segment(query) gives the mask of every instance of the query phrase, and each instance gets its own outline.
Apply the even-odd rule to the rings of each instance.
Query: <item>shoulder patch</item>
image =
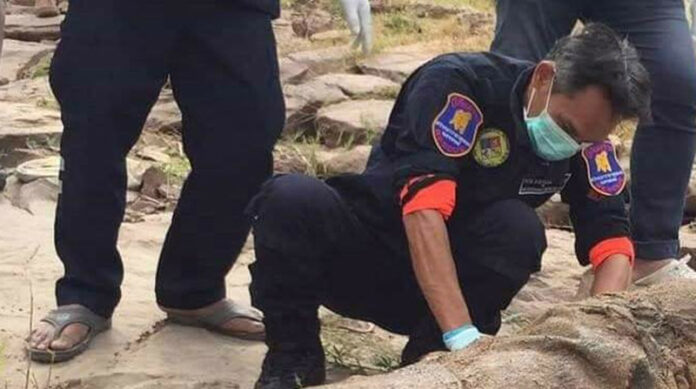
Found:
[[[477,163],[485,167],[495,167],[501,165],[507,160],[510,152],[510,146],[508,137],[502,130],[495,128],[485,128],[478,138],[474,147],[473,155]]]
[[[618,161],[614,147],[611,142],[607,141],[599,142],[584,147],[581,154],[586,163],[589,183],[592,188],[600,194],[607,196],[614,196],[620,194],[626,184],[626,176]]]
[[[432,133],[434,141],[441,153],[450,157],[460,157],[468,154],[471,150],[479,128],[483,121],[483,116],[478,106],[470,98],[458,93],[450,93],[448,97],[446,104],[434,120],[432,126]]]

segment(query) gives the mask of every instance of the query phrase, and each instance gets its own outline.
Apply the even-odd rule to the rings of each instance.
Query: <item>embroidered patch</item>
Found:
[[[432,125],[432,133],[434,141],[436,145],[443,155],[454,157],[460,157],[466,155],[472,148],[478,129],[483,121],[483,116],[479,108],[472,100],[467,97],[457,93],[451,93],[448,97],[447,103],[435,119]]]
[[[507,135],[501,130],[493,128],[484,129],[476,142],[473,153],[476,162],[485,167],[495,167],[504,163],[508,158],[510,151],[509,141]]]
[[[610,196],[619,195],[626,185],[626,179],[625,174],[618,161],[614,147],[610,141],[596,142],[586,147],[582,150],[582,156],[586,163],[589,183],[594,190],[603,195]]]
[[[523,178],[518,193],[521,195],[542,195],[553,194],[561,192],[571,177],[571,173],[567,173],[563,176],[556,179],[544,178]]]

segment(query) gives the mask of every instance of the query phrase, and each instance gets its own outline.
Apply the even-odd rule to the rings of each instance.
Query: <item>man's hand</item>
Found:
[[[604,293],[614,292],[618,292],[626,290],[630,284],[631,280],[631,272],[632,272],[630,260],[628,256],[621,254],[616,254],[606,259],[595,271],[593,284],[590,292],[592,296]]]
[[[471,319],[460,287],[455,264],[451,251],[450,244],[445,223],[443,217],[438,211],[430,210],[422,210],[404,216],[403,221],[408,239],[412,262],[416,278],[430,308],[441,330],[446,333],[471,323]]]

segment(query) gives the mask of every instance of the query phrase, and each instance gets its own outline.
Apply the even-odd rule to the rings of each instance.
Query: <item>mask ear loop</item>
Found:
[[[555,73],[552,79],[547,96],[547,100],[543,111],[547,111],[550,103],[550,98],[552,93],[553,85],[555,81]],[[528,113],[531,106],[532,101],[536,94],[536,88],[533,88],[530,94],[530,96],[527,107],[525,109],[525,115],[526,117]],[[541,115],[536,115],[539,116]]]

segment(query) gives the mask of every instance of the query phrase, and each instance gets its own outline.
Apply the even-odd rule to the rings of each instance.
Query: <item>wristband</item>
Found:
[[[481,335],[477,328],[470,324],[468,324],[442,334],[443,336],[443,340],[447,348],[451,351],[460,350],[468,346],[472,343],[479,339]]]

